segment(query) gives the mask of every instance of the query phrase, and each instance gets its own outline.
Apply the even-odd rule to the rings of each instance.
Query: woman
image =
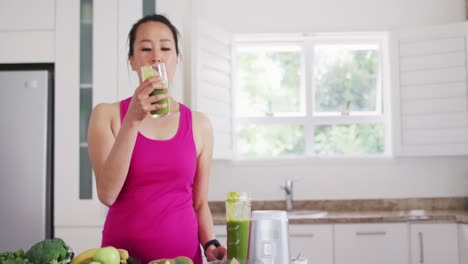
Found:
[[[214,238],[212,218],[207,199],[208,183],[213,147],[212,126],[204,114],[192,111],[166,94],[149,95],[155,89],[167,89],[168,85],[158,77],[151,77],[143,81],[140,72],[141,67],[159,62],[165,63],[170,85],[172,81],[179,58],[178,31],[167,18],[161,15],[154,14],[144,17],[134,24],[129,34],[129,49],[128,58],[132,69],[139,76],[140,84],[131,97],[115,103],[96,105],[91,115],[88,133],[89,154],[95,174],[98,196],[101,202],[110,208],[104,225],[102,246],[110,245],[128,250],[132,256],[139,258],[144,263],[157,259],[184,256],[191,258],[196,264],[202,263],[200,244],[204,246],[205,254],[208,260],[226,259],[226,249]],[[152,103],[168,97],[171,112],[169,116],[153,119],[149,112],[166,106]]]

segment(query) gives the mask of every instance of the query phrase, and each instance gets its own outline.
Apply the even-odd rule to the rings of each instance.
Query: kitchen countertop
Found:
[[[344,223],[373,223],[396,222],[454,222],[468,224],[468,197],[451,197],[447,198],[419,198],[397,199],[345,200],[311,200],[295,201],[294,205],[296,210],[305,210],[324,211],[328,213],[321,217],[302,219],[289,219],[289,224],[321,224]],[[252,210],[285,210],[284,201],[252,201]],[[220,225],[226,223],[224,202],[210,202],[210,206],[213,216],[213,222]]]
[[[399,211],[395,212],[375,211],[347,212],[343,211],[339,212],[327,212],[326,216],[321,217],[304,219],[289,219],[289,224],[316,224],[339,223],[373,223],[396,222],[417,222],[426,221],[455,222],[468,224],[468,210],[439,210],[435,211],[425,211],[425,215],[414,215],[409,211]],[[213,220],[214,224],[226,224],[226,219],[224,214],[213,214]]]

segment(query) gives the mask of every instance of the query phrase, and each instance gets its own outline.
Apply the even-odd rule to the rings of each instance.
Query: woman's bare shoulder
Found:
[[[120,120],[120,111],[119,102],[114,102],[116,103],[101,103],[96,105],[93,109],[91,115],[91,122],[105,123],[109,122],[113,123],[114,120]]]
[[[211,123],[207,115],[201,112],[196,111],[192,111],[193,125],[197,128],[204,130],[207,129],[211,130],[212,128]]]
[[[197,149],[197,158],[206,151],[203,150],[208,150],[212,149],[213,135],[213,128],[211,122],[206,114],[202,113],[203,112],[192,111],[192,123],[195,141]]]
[[[93,109],[93,111],[114,111],[119,108],[119,102],[116,102],[112,103],[100,103],[96,105]]]
[[[114,102],[116,103],[102,103],[98,104],[93,108],[92,113],[95,114],[99,115],[110,116],[115,115],[115,114],[120,112],[119,107],[119,102]]]
[[[115,138],[118,133],[120,126],[120,109],[119,102],[114,103],[101,103],[95,106],[92,111],[89,124],[88,133],[94,134],[98,134],[103,131],[108,131],[109,128],[111,132]]]

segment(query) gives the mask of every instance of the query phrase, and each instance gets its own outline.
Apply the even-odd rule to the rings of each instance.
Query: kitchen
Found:
[[[78,140],[80,136],[79,102],[80,94],[80,2],[66,3],[62,1],[22,1],[6,1],[7,8],[1,8],[2,29],[0,35],[3,48],[0,57],[1,64],[53,63],[55,71],[54,184],[54,232],[74,244],[78,251],[98,245],[106,208],[97,201],[95,190],[80,194],[80,146]],[[346,200],[468,197],[468,167],[466,155],[407,155],[385,158],[355,159],[323,159],[267,161],[231,161],[224,159],[214,161],[210,181],[209,200],[215,202],[223,201],[229,190],[242,190],[249,193],[254,201],[284,201],[285,193],[281,187],[287,179],[301,179],[294,187],[294,197],[295,201],[314,200]],[[166,0],[158,0],[155,7],[160,12],[168,14],[181,30],[183,46],[183,71],[179,72],[175,96],[186,102],[192,102],[191,89],[181,87],[192,87],[191,65],[192,22],[202,18],[239,34],[264,32],[269,33],[376,31],[393,31],[464,22],[466,18],[464,0],[403,1],[339,0],[323,2],[319,1],[293,1],[294,5],[285,1],[182,1],[183,5]],[[93,2],[93,16],[92,99],[93,105],[105,101],[115,101],[130,95],[136,81],[126,64],[126,36],[131,25],[142,13],[143,4],[139,1],[108,1]],[[115,45],[105,44],[110,38]],[[284,10],[293,15],[287,18]],[[285,18],[278,23],[276,17]],[[80,199],[80,195],[93,197]],[[262,13],[262,20],[256,17]]]

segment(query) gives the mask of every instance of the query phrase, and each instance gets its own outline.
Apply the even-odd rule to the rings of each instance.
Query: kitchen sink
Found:
[[[296,210],[292,211],[289,211],[287,212],[289,220],[290,219],[308,219],[321,218],[326,216],[327,214],[327,212],[326,211],[308,210]]]

